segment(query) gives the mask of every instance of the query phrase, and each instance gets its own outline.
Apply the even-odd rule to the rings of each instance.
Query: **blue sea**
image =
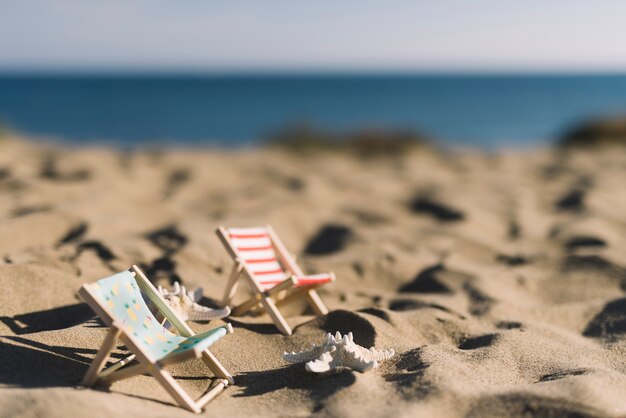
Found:
[[[510,147],[527,148],[551,143],[566,129],[583,119],[610,114],[626,114],[626,75],[592,75],[370,74],[287,74],[163,75],[118,74],[112,75],[6,75],[0,75],[0,123],[24,133],[45,137],[53,137],[74,143],[110,143],[126,147],[158,144],[195,146],[204,144],[231,147],[255,145],[270,133],[288,124],[304,123],[338,133],[367,128],[412,130],[424,133],[444,144],[491,148]]]

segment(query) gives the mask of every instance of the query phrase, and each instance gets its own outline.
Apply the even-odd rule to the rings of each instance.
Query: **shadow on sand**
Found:
[[[73,386],[79,383],[97,350],[50,345],[15,336],[1,336],[0,341],[2,341],[0,352],[0,383],[6,385],[14,387],[48,387]]]
[[[272,370],[244,373],[236,376],[237,385],[243,388],[243,393],[234,396],[237,397],[246,397],[262,395],[274,391],[282,389],[299,389],[307,392],[307,396],[311,397],[315,403],[314,410],[317,412],[323,408],[323,401],[344,388],[348,387],[354,383],[356,379],[353,372],[346,370],[333,374],[322,376],[306,372],[303,364],[296,364]]]
[[[80,303],[61,307],[16,315],[12,317],[0,317],[0,321],[10,328],[13,333],[17,335],[21,335],[45,331],[59,330],[71,327],[82,323],[96,316],[91,309],[84,303]]]

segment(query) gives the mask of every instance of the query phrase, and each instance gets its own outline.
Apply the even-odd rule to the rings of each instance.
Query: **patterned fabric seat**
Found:
[[[187,338],[174,334],[160,324],[149,309],[143,298],[140,290],[131,272],[125,271],[98,281],[92,285],[96,295],[122,325],[126,332],[135,336],[142,345],[145,351],[155,360],[159,360],[171,354],[197,348],[204,350],[228,333],[225,328],[218,328]]]

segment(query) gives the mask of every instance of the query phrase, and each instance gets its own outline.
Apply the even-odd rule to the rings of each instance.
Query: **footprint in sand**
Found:
[[[393,323],[388,313],[382,309],[371,307],[370,308],[366,308],[360,309],[356,312],[364,313],[378,317],[389,323]]]
[[[26,216],[37,213],[43,213],[52,211],[52,206],[46,205],[33,205],[31,206],[27,206],[19,207],[13,210],[10,215],[12,218],[16,218]]]
[[[183,284],[183,279],[176,273],[176,262],[168,255],[152,260],[149,264],[140,263],[140,268],[144,271],[147,277],[149,277],[151,282],[155,283],[158,279],[163,277],[168,279],[171,284],[178,282]]]
[[[461,350],[473,350],[488,347],[494,344],[498,340],[499,336],[498,334],[486,334],[481,336],[466,338],[459,343],[458,348]]]
[[[321,227],[318,231],[308,242],[305,248],[304,252],[309,255],[326,255],[341,251],[354,237],[354,235],[351,229],[343,225],[333,224],[329,224]]]
[[[584,405],[579,402],[575,402],[550,396],[539,396],[526,393],[513,392],[504,394],[492,395],[483,396],[474,403],[472,408],[464,417],[469,418],[523,417],[536,417],[543,418],[566,417],[587,418],[602,417],[607,415],[601,411]]]
[[[63,245],[80,240],[85,235],[89,228],[89,226],[86,222],[82,222],[77,225],[73,227],[59,240],[57,244],[57,248]]]
[[[365,318],[353,312],[344,310],[334,310],[323,316],[314,319],[297,327],[294,331],[301,328],[307,328],[312,327],[323,330],[326,334],[329,332],[333,334],[338,331],[343,335],[347,335],[351,331],[354,336],[354,342],[364,347],[371,347],[375,346],[375,341],[377,333],[373,325]]]
[[[457,222],[465,219],[465,214],[458,210],[435,200],[428,196],[420,194],[415,197],[410,201],[409,206],[410,209],[413,213],[429,215],[439,221],[444,222]]]
[[[91,240],[89,241],[85,241],[81,243],[77,246],[77,256],[82,252],[86,250],[90,250],[94,252],[98,257],[102,261],[106,264],[113,260],[117,258],[111,250],[101,242],[96,240]]]
[[[185,168],[179,168],[171,171],[168,176],[166,182],[163,194],[163,199],[166,200],[170,198],[186,183],[191,179],[191,173],[189,169]]]
[[[558,211],[569,212],[582,212],[585,208],[584,200],[586,195],[586,190],[579,187],[575,187],[569,191],[556,202],[555,206]]]
[[[154,282],[163,276],[168,279],[171,284],[178,280],[182,285],[183,281],[176,271],[176,263],[172,256],[187,244],[188,240],[187,236],[181,233],[178,229],[176,225],[167,225],[143,236],[163,252],[162,256],[153,260],[148,264],[142,263],[140,266],[150,280]]]
[[[596,315],[588,324],[583,332],[583,336],[607,339],[610,341],[616,340],[626,334],[626,298],[622,298],[610,302],[605,305],[601,312]]]
[[[168,225],[166,226],[151,232],[147,233],[144,237],[167,254],[172,254],[178,251],[187,244],[188,238],[177,229],[176,225]]]
[[[448,294],[453,293],[453,286],[458,283],[475,280],[474,276],[461,272],[449,270],[441,263],[437,263],[420,271],[411,282],[405,284],[397,290],[401,293],[441,293]]]
[[[361,223],[368,226],[375,226],[384,224],[388,224],[390,222],[389,218],[381,214],[372,211],[355,208],[356,209],[349,209],[348,212],[352,215]]]
[[[55,247],[56,248],[72,243],[76,243],[75,254],[67,259],[71,262],[77,260],[84,251],[92,251],[111,271],[115,271],[118,269],[110,263],[114,260],[118,258],[117,257],[110,248],[98,240],[83,240],[90,226],[85,222],[82,222],[71,228],[62,238],[60,238]]]
[[[88,180],[91,176],[91,172],[86,169],[78,169],[73,171],[63,172],[59,171],[56,159],[51,156],[47,156],[43,162],[40,171],[40,178],[54,181],[65,182],[76,182]]]
[[[542,376],[539,380],[539,382],[544,382],[558,380],[566,378],[572,376],[577,376],[584,375],[588,374],[592,372],[592,370],[586,369],[576,369],[572,370],[562,371]]]
[[[586,255],[568,254],[563,260],[561,264],[561,271],[564,273],[587,272],[593,272],[605,275],[607,277],[624,282],[626,279],[626,269],[611,262],[603,257],[596,255]]]
[[[408,400],[418,400],[423,399],[437,390],[433,383],[425,379],[425,373],[429,366],[422,357],[422,348],[418,347],[398,355],[396,359],[392,359],[392,367],[396,372],[384,375],[385,381],[394,383],[398,388],[401,395]]]
[[[521,255],[514,255],[498,254],[496,257],[496,261],[511,267],[515,267],[525,265],[531,263],[534,259]]]
[[[0,181],[8,179],[11,175],[11,170],[8,168],[4,167],[0,167]]]
[[[497,329],[502,329],[509,330],[518,329],[522,330],[523,325],[521,322],[513,321],[501,321],[496,324]]]
[[[397,299],[390,302],[389,307],[390,310],[399,312],[406,311],[418,310],[423,309],[437,309],[452,315],[460,319],[466,319],[464,316],[442,305],[417,300],[403,299]]]
[[[596,237],[590,236],[576,236],[571,238],[566,242],[565,242],[564,246],[567,251],[574,251],[580,248],[603,248],[607,247],[606,242],[602,239]]]

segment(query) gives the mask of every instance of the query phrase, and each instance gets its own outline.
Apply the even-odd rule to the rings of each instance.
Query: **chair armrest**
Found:
[[[292,288],[297,284],[297,280],[295,275],[291,275],[290,277],[279,283],[274,286],[267,291],[269,295],[273,295],[283,290],[287,290]]]

